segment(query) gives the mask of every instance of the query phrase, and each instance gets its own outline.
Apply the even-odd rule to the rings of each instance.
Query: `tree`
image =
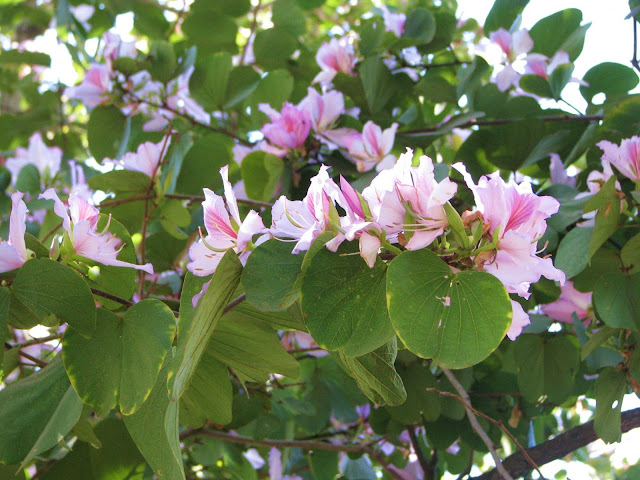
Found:
[[[529,1],[496,1],[482,27],[474,20],[458,21],[455,1],[342,2],[335,0],[106,1],[60,2],[1,2],[0,119],[1,168],[0,335],[4,348],[0,369],[0,478],[77,479],[184,478],[436,479],[447,473],[462,478],[519,478],[600,438],[609,444],[640,424],[639,410],[621,411],[624,394],[639,391],[640,264],[640,149],[636,71],[614,62],[595,65],[581,80],[571,76],[588,28],[579,9],[567,9],[542,19],[530,30],[520,28],[520,14]],[[79,79],[74,86],[63,85],[59,59],[37,50],[43,38],[53,38],[70,57]],[[561,109],[564,87],[577,81],[588,109],[574,114]],[[631,478],[607,465],[577,456],[597,467],[601,478]],[[478,45],[498,51],[500,62],[490,66]],[[594,410],[593,421],[583,422],[578,410]],[[113,26],[133,19],[131,33]]]

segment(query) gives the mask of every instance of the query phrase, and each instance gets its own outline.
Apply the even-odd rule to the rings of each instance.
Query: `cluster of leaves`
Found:
[[[187,8],[177,2],[92,0],[93,14],[83,22],[74,13],[78,0],[49,2],[0,2],[0,32],[14,43],[0,55],[0,151],[8,159],[37,132],[63,151],[64,159],[79,159],[90,189],[106,193],[97,230],[107,229],[123,242],[118,260],[152,264],[159,276],[71,256],[50,247],[52,239],[65,235],[51,201],[37,199],[44,186],[69,187],[72,171],[65,163],[52,179],[28,164],[14,180],[9,169],[0,166],[0,215],[9,219],[12,190],[26,192],[29,211],[43,213],[27,221],[26,246],[33,255],[19,270],[0,274],[0,335],[4,348],[0,363],[0,464],[0,479],[33,477],[49,479],[191,478],[260,478],[268,468],[256,468],[243,453],[254,444],[265,457],[270,447],[284,448],[286,473],[308,479],[410,478],[414,451],[426,478],[467,473],[491,449],[465,417],[466,390],[477,413],[493,445],[512,441],[531,447],[579,423],[575,405],[595,409],[595,431],[606,442],[620,441],[622,396],[640,388],[640,281],[639,184],[619,174],[598,185],[598,193],[587,196],[589,172],[602,169],[599,140],[615,142],[640,134],[640,98],[627,93],[639,83],[632,68],[607,62],[594,67],[584,77],[580,92],[589,106],[581,115],[541,106],[540,98],[559,100],[574,68],[569,62],[547,77],[523,75],[516,95],[491,83],[491,66],[480,56],[470,56],[469,46],[501,28],[515,30],[528,1],[497,0],[481,29],[474,20],[458,23],[455,0],[386,2],[390,10],[407,15],[401,37],[385,29],[384,13],[370,1],[306,0],[196,0]],[[552,196],[562,204],[539,243],[580,292],[594,292],[589,322],[555,323],[540,308],[559,300],[561,288],[546,278],[533,285],[530,298],[520,301],[533,322],[515,342],[502,339],[511,319],[511,304],[503,283],[484,271],[453,271],[442,256],[427,249],[393,254],[385,250],[371,270],[347,243],[336,254],[322,247],[330,237],[320,235],[306,253],[292,254],[292,244],[271,239],[254,249],[244,267],[231,249],[225,254],[212,277],[198,277],[186,271],[186,250],[198,237],[203,187],[221,193],[220,168],[229,164],[232,183],[243,181],[247,198],[239,207],[260,209],[265,226],[271,223],[269,205],[279,193],[300,200],[322,162],[363,190],[374,173],[360,173],[344,152],[310,140],[307,149],[279,156],[257,150],[234,163],[234,147],[253,146],[256,134],[269,119],[257,105],[280,110],[285,102],[299,103],[320,70],[314,55],[330,35],[355,38],[358,60],[354,74],[337,73],[332,84],[360,116],[341,115],[339,125],[360,131],[368,120],[384,128],[399,123],[392,154],[398,156],[407,146],[438,160],[436,175],[447,176],[446,165],[461,161],[475,179],[498,170],[526,175],[540,195]],[[147,46],[144,53],[114,60],[118,86],[106,100],[91,110],[65,97],[64,86],[39,78],[52,59],[23,46],[53,25],[79,73],[101,58],[94,45],[122,13],[133,16],[133,34]],[[191,69],[190,94],[212,118],[209,124],[176,109],[164,131],[145,132],[146,111],[126,111],[128,81],[143,69],[164,86]],[[572,61],[581,53],[587,28],[578,9],[567,9],[541,20],[530,30],[535,52],[549,57],[564,50]],[[93,169],[85,159],[120,158],[147,142],[159,142],[172,135],[156,178],[138,171]],[[579,170],[576,186],[550,183],[549,155],[555,153]],[[47,351],[23,336],[25,331],[40,326],[48,327],[55,345]],[[328,356],[313,356],[321,348],[282,344],[300,332],[309,333]],[[461,187],[452,204],[461,212],[472,204],[471,195]],[[415,47],[422,61],[408,63],[404,49]],[[192,300],[207,281],[211,283],[195,309]],[[597,212],[591,226],[578,226],[588,212]],[[415,71],[417,81],[389,64]],[[393,453],[378,447],[383,440],[396,447]],[[9,221],[0,226],[1,238],[8,238]],[[466,137],[457,129],[473,127]]]

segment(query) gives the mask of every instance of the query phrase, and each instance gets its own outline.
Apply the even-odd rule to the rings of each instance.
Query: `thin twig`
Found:
[[[223,311],[223,314],[225,314],[246,300],[246,294],[243,293],[228,303],[225,307]]]
[[[440,396],[445,396],[457,399],[459,401],[467,408],[471,409],[476,414],[486,419],[501,429],[514,443],[533,468],[539,473],[541,479],[545,480],[545,478],[538,466],[530,457],[527,453],[525,448],[521,445],[517,439],[501,421],[496,420],[472,407],[471,405],[466,403],[464,399],[458,395],[452,393],[431,388],[427,388],[427,391],[431,391],[438,394]]]
[[[465,476],[469,475],[473,466],[474,460],[474,453],[475,453],[473,449],[470,449],[469,456],[469,458],[467,466],[459,475],[456,480],[462,480]]]
[[[637,57],[637,23],[634,17],[633,20],[633,56],[631,62],[632,66],[637,70],[640,72],[640,64]]]
[[[416,436],[414,426],[410,426],[407,430],[409,435],[410,440],[419,463],[423,471],[425,476],[431,475],[431,468],[429,462],[425,456],[423,451]],[[430,476],[426,478],[431,478]]]
[[[366,447],[362,450],[378,462],[389,476],[394,480],[405,480],[384,458],[380,453],[371,448]]]
[[[39,367],[42,368],[47,366],[48,364],[45,362],[27,353],[20,350],[18,350],[18,354],[23,357],[31,361]],[[11,345],[5,342],[4,347],[10,349]]]
[[[92,293],[96,295],[110,300],[121,304],[125,306],[130,307],[134,305],[134,302],[100,290],[93,288],[91,288]]]
[[[483,120],[474,119],[457,126],[457,128],[468,128],[474,126],[482,127],[485,126],[492,126],[509,124],[526,120],[537,119],[546,122],[571,122],[575,121],[580,122],[594,122],[604,120],[604,115],[585,115],[579,116],[561,115],[559,116],[544,116],[521,118],[507,118]],[[406,135],[437,132],[443,127],[439,126],[397,132],[400,135]]]
[[[54,334],[44,337],[36,338],[19,343],[13,345],[9,345],[9,348],[23,348],[44,343],[61,338],[62,334]]]
[[[460,395],[464,400],[464,405],[470,424],[474,430],[480,437],[489,450],[494,460],[497,469],[505,480],[513,480],[513,479],[503,466],[500,458],[497,454],[492,441],[479,423],[477,418],[472,409],[470,408],[471,404],[470,399],[466,391],[452,372],[448,369],[442,368],[443,372]]]

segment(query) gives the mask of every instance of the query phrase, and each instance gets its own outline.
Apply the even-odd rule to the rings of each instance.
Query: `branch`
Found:
[[[560,458],[598,439],[593,426],[593,420],[582,425],[573,428],[547,441],[527,450],[528,455],[539,465],[543,465]],[[513,476],[518,477],[525,475],[532,470],[521,451],[517,452],[505,459],[503,465]],[[622,413],[621,424],[621,429],[624,433],[640,426],[640,407]],[[496,480],[500,478],[495,469],[471,480]]]
[[[242,303],[246,300],[246,294],[243,293],[233,300],[227,304],[223,311],[223,315],[227,313],[238,305]]]
[[[409,426],[407,430],[409,435],[410,441],[412,445],[420,465],[426,478],[433,478],[431,465],[425,456],[423,451],[420,445],[417,437],[415,433],[414,426]]]
[[[452,372],[449,369],[441,368],[451,383],[458,392],[464,401],[464,406],[470,423],[475,432],[478,434],[489,450],[494,460],[497,470],[504,480],[514,480],[505,469],[501,462],[500,458],[496,452],[491,440],[478,421],[474,413],[470,407],[471,404],[469,396],[463,386],[459,382]]]
[[[39,344],[42,344],[54,340],[62,338],[62,334],[53,334],[45,337],[35,338],[19,343],[13,345],[5,344],[5,348],[23,348]]]
[[[468,122],[457,126],[456,128],[466,128],[474,126],[482,127],[487,126],[503,125],[531,119],[538,119],[547,122],[596,122],[604,119],[604,115],[583,115],[579,116],[565,115],[561,115],[559,116],[544,116],[521,118],[508,118],[484,120],[471,120]],[[435,127],[431,127],[398,132],[397,134],[406,135],[438,132],[442,126],[437,126]]]
[[[91,287],[92,294],[108,299],[125,306],[130,307],[134,305],[134,302],[123,298]]]

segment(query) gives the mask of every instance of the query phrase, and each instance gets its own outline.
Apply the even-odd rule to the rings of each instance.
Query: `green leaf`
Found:
[[[465,271],[455,274],[435,253],[425,250],[403,252],[391,262],[387,276],[387,300],[391,321],[399,337],[412,352],[424,358],[431,358],[441,366],[457,369],[474,365],[480,362],[496,349],[506,334],[512,320],[512,306],[504,286],[497,278],[485,272]]]
[[[222,109],[228,109],[237,105],[250,95],[258,86],[261,79],[260,75],[253,67],[245,66],[240,66],[235,68],[230,72],[225,97],[225,101]]]
[[[359,72],[367,103],[370,113],[374,114],[383,109],[390,99],[393,93],[392,85],[393,81],[392,75],[389,69],[378,56],[373,56],[368,58],[362,62],[359,68]]]
[[[47,67],[51,67],[51,60],[50,56],[44,53],[28,51],[26,50],[3,50],[0,56],[0,65],[9,64],[18,64],[41,65]]]
[[[180,193],[194,195],[202,195],[202,188],[208,188],[214,191],[221,190],[223,186],[221,178],[217,172],[224,166],[230,164],[233,160],[231,150],[234,142],[218,133],[213,133],[196,138],[193,145],[184,158],[178,179],[176,183],[176,190]],[[202,175],[206,171],[215,173],[211,175]]]
[[[277,187],[284,169],[284,164],[281,158],[273,154],[262,151],[256,151],[248,154],[243,160],[241,166],[241,170],[247,196],[252,199],[262,201],[270,201]]]
[[[95,301],[89,288],[82,278],[68,267],[46,258],[28,260],[20,269],[12,285],[12,294],[34,316],[41,319],[51,314],[55,315],[61,322],[66,322],[73,327],[82,335],[88,338],[93,334],[96,324],[96,314]]]
[[[122,144],[126,143],[127,119],[116,106],[98,106],[92,110],[87,127],[87,135],[89,150],[99,164],[105,158],[118,159]]]
[[[293,378],[297,378],[299,374],[299,366],[297,361],[285,351],[277,334],[270,326],[246,316],[239,312],[233,310],[222,317],[215,331],[207,350],[209,355],[233,369],[241,381],[251,381],[262,383],[267,381],[270,373],[278,373]]]
[[[175,331],[175,320],[172,312],[164,303],[154,299],[145,299],[131,307],[122,318],[104,309],[99,310],[99,328],[90,340],[83,338],[72,328],[66,331],[63,342],[63,357],[66,370],[74,387],[85,403],[94,407],[99,415],[104,416],[119,403],[122,414],[128,415],[136,411],[144,402],[152,390],[166,354],[170,350]]]
[[[548,98],[554,98],[554,94],[550,85],[548,81],[544,78],[537,75],[531,74],[521,76],[519,83],[519,86],[525,91],[541,97]]]
[[[176,360],[174,364],[175,377],[173,381],[173,393],[172,398],[178,399],[187,389],[221,316],[226,306],[231,299],[240,281],[242,266],[234,250],[229,250],[223,257],[218,266],[205,293],[200,300],[194,315],[189,321],[180,317],[180,334],[183,338],[178,338],[178,350]],[[191,301],[190,297],[185,301]]]
[[[103,447],[98,450],[84,442],[75,442],[72,451],[63,458],[55,463],[51,469],[43,473],[42,480],[135,480],[142,480],[149,477],[144,475],[147,465],[130,436],[123,422],[114,418],[107,418],[99,423],[95,428],[95,433]]]
[[[406,402],[397,407],[387,408],[390,413],[392,418],[404,424],[421,423],[423,418],[428,421],[434,421],[439,418],[441,409],[441,399],[437,393],[425,391],[428,388],[437,388],[437,383],[436,379],[427,366],[418,361],[413,363],[405,368],[398,368],[407,392]]]
[[[538,21],[530,30],[530,35],[534,42],[534,46],[533,51],[543,54],[551,58],[559,50],[563,50],[562,46],[580,26],[582,19],[582,13],[579,9],[573,8],[569,8],[553,14]],[[569,53],[571,60],[574,60],[579,54],[582,48],[582,44],[578,44],[579,48],[574,47]]]
[[[549,154],[557,152],[564,148],[570,138],[570,132],[565,130],[561,130],[545,136],[544,136],[531,151],[523,163],[520,168],[524,168],[534,164],[541,160],[549,158]]]
[[[562,269],[566,275],[567,279],[573,278],[585,269],[589,262],[590,255],[587,247],[593,234],[593,228],[587,227],[575,227],[560,241],[554,263],[556,268]]]
[[[596,284],[593,293],[593,303],[598,315],[609,327],[640,330],[640,274],[626,275],[620,272],[604,274]]]
[[[286,66],[288,60],[295,50],[298,43],[296,39],[284,28],[276,27],[258,31],[255,37],[254,44],[254,55],[258,64],[268,70],[272,70]]]
[[[156,40],[150,43],[148,57],[147,57],[151,64],[149,68],[149,72],[154,79],[166,84],[172,78],[177,67],[177,59],[173,47],[169,42],[161,40]]]
[[[385,275],[388,267],[379,260],[371,270],[359,255],[342,255],[349,246],[340,248],[336,254],[324,248],[314,255],[302,282],[301,301],[303,311],[306,315],[305,323],[314,339],[320,346],[329,350],[343,349],[346,356],[360,356],[372,351],[389,341],[393,336],[393,329],[390,322],[385,301]]]
[[[484,32],[487,34],[502,28],[509,30],[523,10],[529,2],[529,0],[496,0],[488,14],[484,23]]]
[[[457,91],[458,99],[465,95],[472,95],[481,86],[483,78],[486,76],[490,69],[488,63],[481,56],[476,56],[471,64],[461,68],[458,72],[459,83],[457,87]]]
[[[295,283],[299,275],[304,257],[304,253],[292,254],[293,244],[273,239],[263,243],[254,250],[248,260],[242,275],[242,281],[247,297],[247,301],[252,305],[262,310],[273,311],[281,310],[290,305],[281,305],[294,288]]]
[[[283,28],[296,37],[304,34],[306,30],[306,19],[304,13],[297,4],[295,0],[276,0],[273,5],[272,10],[272,19],[275,26]]]
[[[415,86],[414,90],[427,99],[435,103],[447,102],[448,103],[457,102],[456,87],[442,76],[432,70],[427,72]]]
[[[0,432],[0,462],[5,464],[26,463],[36,455],[56,445],[73,427],[80,416],[82,409],[82,403],[69,383],[61,361],[55,359],[46,367],[26,378],[8,385],[0,393],[0,416],[3,420]]]
[[[405,402],[407,395],[401,378],[396,371],[394,365],[397,353],[397,339],[394,338],[374,351],[358,357],[348,357],[342,351],[338,351],[339,358],[346,367],[347,371],[356,381],[363,392],[374,402],[379,405],[399,405]]]
[[[227,367],[222,363],[214,358],[209,347],[202,357],[189,387],[180,399],[180,423],[198,427],[203,425],[207,419],[216,424],[222,425],[230,423],[232,419],[233,390]]]
[[[131,437],[144,457],[160,480],[176,480],[185,478],[179,441],[177,435],[172,435],[166,426],[166,416],[171,414],[169,392],[167,385],[167,378],[171,361],[171,355],[168,355],[153,388],[146,401],[133,414],[122,417]]]
[[[37,167],[32,164],[27,164],[21,168],[17,178],[15,188],[21,192],[34,194],[41,192],[41,181],[40,174]]]
[[[620,253],[621,259],[628,274],[640,273],[640,234],[633,237],[625,244]]]
[[[640,132],[640,95],[629,95],[612,108],[606,112],[602,126],[607,130],[611,130],[619,133],[622,138],[639,134]]]
[[[549,83],[553,97],[552,98],[559,100],[561,97],[562,92],[564,88],[569,82],[571,79],[574,68],[573,64],[563,64],[556,67],[553,71],[549,78]]]
[[[606,367],[600,373],[595,384],[595,390],[596,408],[594,420],[594,428],[597,435],[607,443],[619,442],[621,439],[621,413],[623,398],[627,388],[626,376],[624,372],[614,367]]]
[[[302,8],[308,10],[315,9],[320,7],[325,4],[326,0],[296,0],[296,1],[300,6]]]
[[[226,92],[232,68],[232,60],[231,55],[227,52],[221,52],[204,57],[202,61],[197,62],[189,83],[190,92],[197,101],[208,111],[220,110],[224,102]]]
[[[589,212],[597,209],[594,229],[589,244],[589,258],[591,258],[595,253],[608,239],[618,229],[621,208],[620,204],[620,200],[617,195],[616,182],[616,177],[612,176],[601,188],[598,192],[585,203],[585,212]]]
[[[573,391],[574,378],[579,364],[579,353],[575,344],[566,336],[561,334],[542,336],[525,334],[518,337],[513,347],[516,362],[518,370],[518,384],[525,399],[530,402],[536,403],[544,396],[550,402],[559,404],[565,401]]]
[[[291,74],[287,70],[281,69],[268,72],[266,76],[262,77],[258,86],[248,99],[248,102],[251,107],[252,113],[252,117],[256,116],[263,119],[255,123],[263,123],[267,119],[266,115],[258,110],[258,103],[267,103],[276,110],[280,109],[285,101],[289,99],[293,91],[294,80]]]
[[[311,471],[315,479],[320,480],[333,480],[338,477],[339,472],[338,465],[338,452],[315,450],[308,456]]]
[[[593,67],[584,75],[583,79],[588,85],[580,85],[580,92],[586,101],[591,103],[595,95],[599,93],[604,93],[607,98],[618,95],[622,95],[638,86],[638,76],[635,71],[631,68],[621,64],[609,62],[604,62]]]
[[[151,180],[149,176],[142,172],[130,170],[114,170],[112,171],[92,176],[88,181],[89,186],[95,190],[101,190],[105,192],[111,192],[120,193],[122,192],[137,193],[145,192],[149,186]]]
[[[189,41],[198,46],[198,52],[208,52],[212,53],[222,51],[227,51],[231,53],[237,52],[236,38],[238,30],[238,26],[233,17],[223,14],[217,9],[216,2],[198,1],[192,7],[189,13],[182,24],[182,29]]]
[[[407,15],[402,36],[404,38],[408,38],[416,40],[422,43],[428,43],[432,41],[436,32],[436,24],[434,15],[428,10],[424,8],[419,7],[414,9]]]
[[[9,308],[9,303],[10,293],[9,289],[4,287],[0,287],[0,343],[3,347],[3,353],[4,351],[5,339],[7,331],[7,320]],[[3,356],[0,356],[0,382],[2,382],[4,375],[4,363]]]

